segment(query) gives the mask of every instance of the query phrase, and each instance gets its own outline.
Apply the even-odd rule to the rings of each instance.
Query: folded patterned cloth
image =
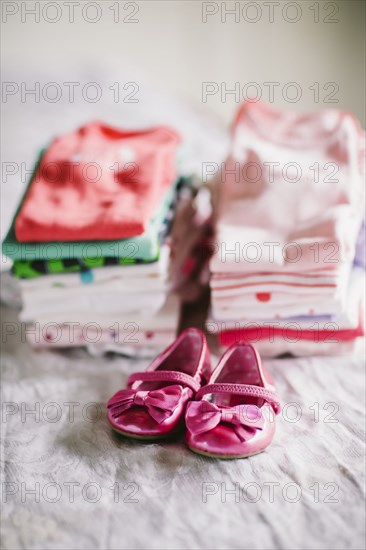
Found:
[[[293,316],[306,315],[314,316],[325,315],[331,315],[343,310],[346,298],[350,275],[350,265],[342,264],[338,269],[322,272],[297,274],[280,274],[282,273],[243,275],[217,279],[213,277],[211,285],[212,291],[211,303],[215,319],[220,320],[233,320],[267,318],[279,319]]]
[[[366,228],[365,221],[364,221],[359,234],[356,244],[356,252],[354,260],[354,264],[363,267],[366,271]]]
[[[178,134],[171,129],[163,127],[142,131],[120,131],[97,122],[93,122],[75,131],[55,139],[43,156],[15,222],[15,233],[19,242],[80,241],[123,239],[140,235],[146,231],[149,221],[162,198],[177,177],[177,150],[180,140]]]
[[[118,281],[125,284],[131,290],[136,287],[140,287],[144,281],[166,281],[168,274],[168,267],[170,251],[170,245],[165,243],[160,247],[159,257],[156,262],[134,263],[122,265],[111,265],[105,264],[101,270],[98,264],[95,268],[90,261],[90,267],[86,270],[82,270],[79,264],[79,271],[72,272],[52,273],[46,274],[32,278],[21,278],[19,284],[22,292],[27,292],[33,289],[42,291],[49,288],[67,288],[72,287],[81,288],[85,285],[90,285],[91,283],[112,282]],[[97,289],[99,287],[94,285],[93,288]]]
[[[208,331],[218,335],[220,343],[224,346],[230,345],[234,342],[242,340],[253,342],[266,341],[270,343],[282,341],[282,348],[288,352],[293,352],[294,344],[301,341],[324,342],[345,342],[364,335],[364,319],[363,321],[365,294],[365,271],[359,267],[354,267],[349,281],[346,298],[342,307],[335,308],[332,315],[309,315],[293,317],[269,318],[258,318],[252,317],[246,320],[244,314],[239,322],[232,319],[225,321],[220,321],[213,315],[207,323]],[[331,310],[330,304],[324,311]]]
[[[332,272],[318,272],[317,274],[306,272],[301,274],[275,273],[245,274],[246,273],[217,278],[214,274],[211,280],[211,288],[217,297],[258,295],[258,301],[270,302],[272,294],[279,293],[291,293],[297,295],[319,294],[323,296],[333,294],[338,285],[342,282],[342,278],[348,279],[349,265],[343,265],[339,269]]]
[[[268,305],[264,303],[260,305],[253,301],[251,306],[249,300],[242,304],[242,300],[238,301],[237,307],[226,308],[217,306],[217,302],[211,304],[214,312],[213,316],[216,321],[233,321],[270,319],[275,320],[296,316],[313,316],[336,315],[342,308],[343,300],[334,298],[322,299],[317,296],[310,295],[304,296],[302,300],[297,300],[295,295],[291,297],[292,302],[286,303],[283,301],[283,297],[288,295],[278,294],[278,305],[270,304]]]
[[[191,186],[184,188],[180,194],[174,214],[174,218],[170,235],[171,253],[169,270],[173,288],[179,295],[184,302],[193,302],[200,299],[209,285],[209,260],[212,253],[210,243],[213,236],[213,226],[211,196],[209,189],[201,184],[194,176],[191,180]]]
[[[151,315],[132,314],[127,317],[108,317],[90,313],[91,320],[80,315],[72,319],[68,316],[66,321],[49,320],[40,318],[28,325],[27,330],[27,340],[34,347],[48,347],[59,348],[81,346],[86,346],[95,355],[111,351],[127,355],[154,355],[166,347],[174,339],[178,326],[180,310],[179,299],[171,294],[164,302],[158,311]]]
[[[100,256],[102,257],[81,258],[45,260],[16,260],[13,264],[11,271],[14,276],[20,279],[25,279],[32,280],[40,277],[44,275],[61,274],[59,275],[68,274],[79,273],[84,275],[94,269],[101,267],[105,268],[113,266],[125,266],[150,264],[158,261],[159,256],[149,259],[145,259],[129,257]]]

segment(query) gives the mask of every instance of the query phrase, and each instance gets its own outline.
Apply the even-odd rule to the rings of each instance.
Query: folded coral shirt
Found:
[[[177,177],[176,158],[180,138],[176,132],[168,128],[160,127],[144,131],[120,131],[97,122],[93,122],[75,131],[55,139],[43,156],[15,222],[15,231],[17,239],[22,242],[79,241],[123,239],[133,237],[143,233],[162,198]]]
[[[160,244],[160,236],[167,216],[175,193],[177,182],[173,183],[165,194],[146,230],[143,234],[132,238],[101,241],[97,240],[89,241],[37,242],[31,243],[19,242],[15,234],[15,217],[2,246],[3,253],[13,261],[30,262],[41,260],[47,262],[46,272],[54,273],[68,271],[69,260],[75,259],[79,260],[83,267],[104,266],[110,258],[116,258],[118,264],[123,265],[127,263],[152,262],[158,260]],[[44,269],[37,264],[32,266],[32,273],[39,270],[44,273]],[[18,273],[20,277],[25,274],[23,270]]]

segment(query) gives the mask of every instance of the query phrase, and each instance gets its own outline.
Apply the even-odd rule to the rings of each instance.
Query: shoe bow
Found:
[[[117,417],[126,410],[134,406],[141,406],[146,407],[150,415],[156,422],[161,423],[171,416],[178,405],[183,391],[181,385],[171,385],[157,390],[149,391],[145,391],[129,389],[123,389],[116,393],[107,403],[107,408],[111,409],[113,417]]]
[[[188,404],[186,416],[186,424],[188,429],[194,434],[199,434],[210,431],[220,424],[221,422],[231,424],[235,432],[241,441],[245,441],[249,439],[254,435],[255,431],[263,429],[264,419],[261,410],[255,405],[240,405],[229,408],[220,408],[215,404],[205,400],[200,401],[193,401]]]

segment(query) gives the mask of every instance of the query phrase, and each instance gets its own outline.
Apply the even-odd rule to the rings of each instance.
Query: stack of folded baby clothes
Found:
[[[180,138],[173,130],[163,127],[142,131],[122,131],[95,122],[54,140],[41,155],[27,190],[3,245],[3,253],[13,260],[13,273],[20,281],[23,306],[20,317],[27,325],[27,338],[34,345],[59,347],[88,346],[96,353],[111,350],[130,354],[148,349],[160,349],[175,336],[179,319],[179,300],[170,294],[169,271],[169,229],[179,193],[189,182],[178,177],[177,156]]]
[[[207,326],[209,331],[218,335],[220,343],[225,346],[239,340],[251,341],[264,355],[273,356],[288,352],[301,355],[346,353],[353,349],[364,333],[364,266],[362,245],[364,206],[364,135],[358,123],[350,114],[336,110],[326,110],[308,115],[276,109],[262,104],[246,102],[240,109],[234,125],[231,153],[214,184],[219,187],[217,206],[217,238],[213,244],[214,254],[211,263],[211,315]]]

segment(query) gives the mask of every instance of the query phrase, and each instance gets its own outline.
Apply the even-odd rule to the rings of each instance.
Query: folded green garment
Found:
[[[146,260],[138,258],[131,258],[105,257],[95,258],[73,259],[47,260],[17,260],[13,263],[12,272],[17,278],[28,279],[32,279],[43,275],[50,274],[71,273],[80,272],[87,276],[87,272],[95,268],[107,266],[141,264],[152,263],[159,260],[159,253],[155,258]]]
[[[13,219],[12,224],[2,246],[3,254],[14,261],[29,262],[37,260],[47,260],[51,262],[60,262],[53,264],[56,270],[56,265],[61,265],[63,260],[86,260],[93,263],[93,267],[96,267],[98,260],[103,261],[107,258],[117,258],[119,263],[149,262],[156,261],[159,255],[160,233],[162,225],[169,211],[170,205],[173,199],[178,182],[174,183],[167,192],[157,212],[149,224],[146,232],[136,237],[128,239],[105,241],[59,242],[39,242],[31,243],[19,242],[16,237],[14,227],[15,220],[42,156],[42,151],[26,191]],[[27,276],[23,274],[18,276]]]

